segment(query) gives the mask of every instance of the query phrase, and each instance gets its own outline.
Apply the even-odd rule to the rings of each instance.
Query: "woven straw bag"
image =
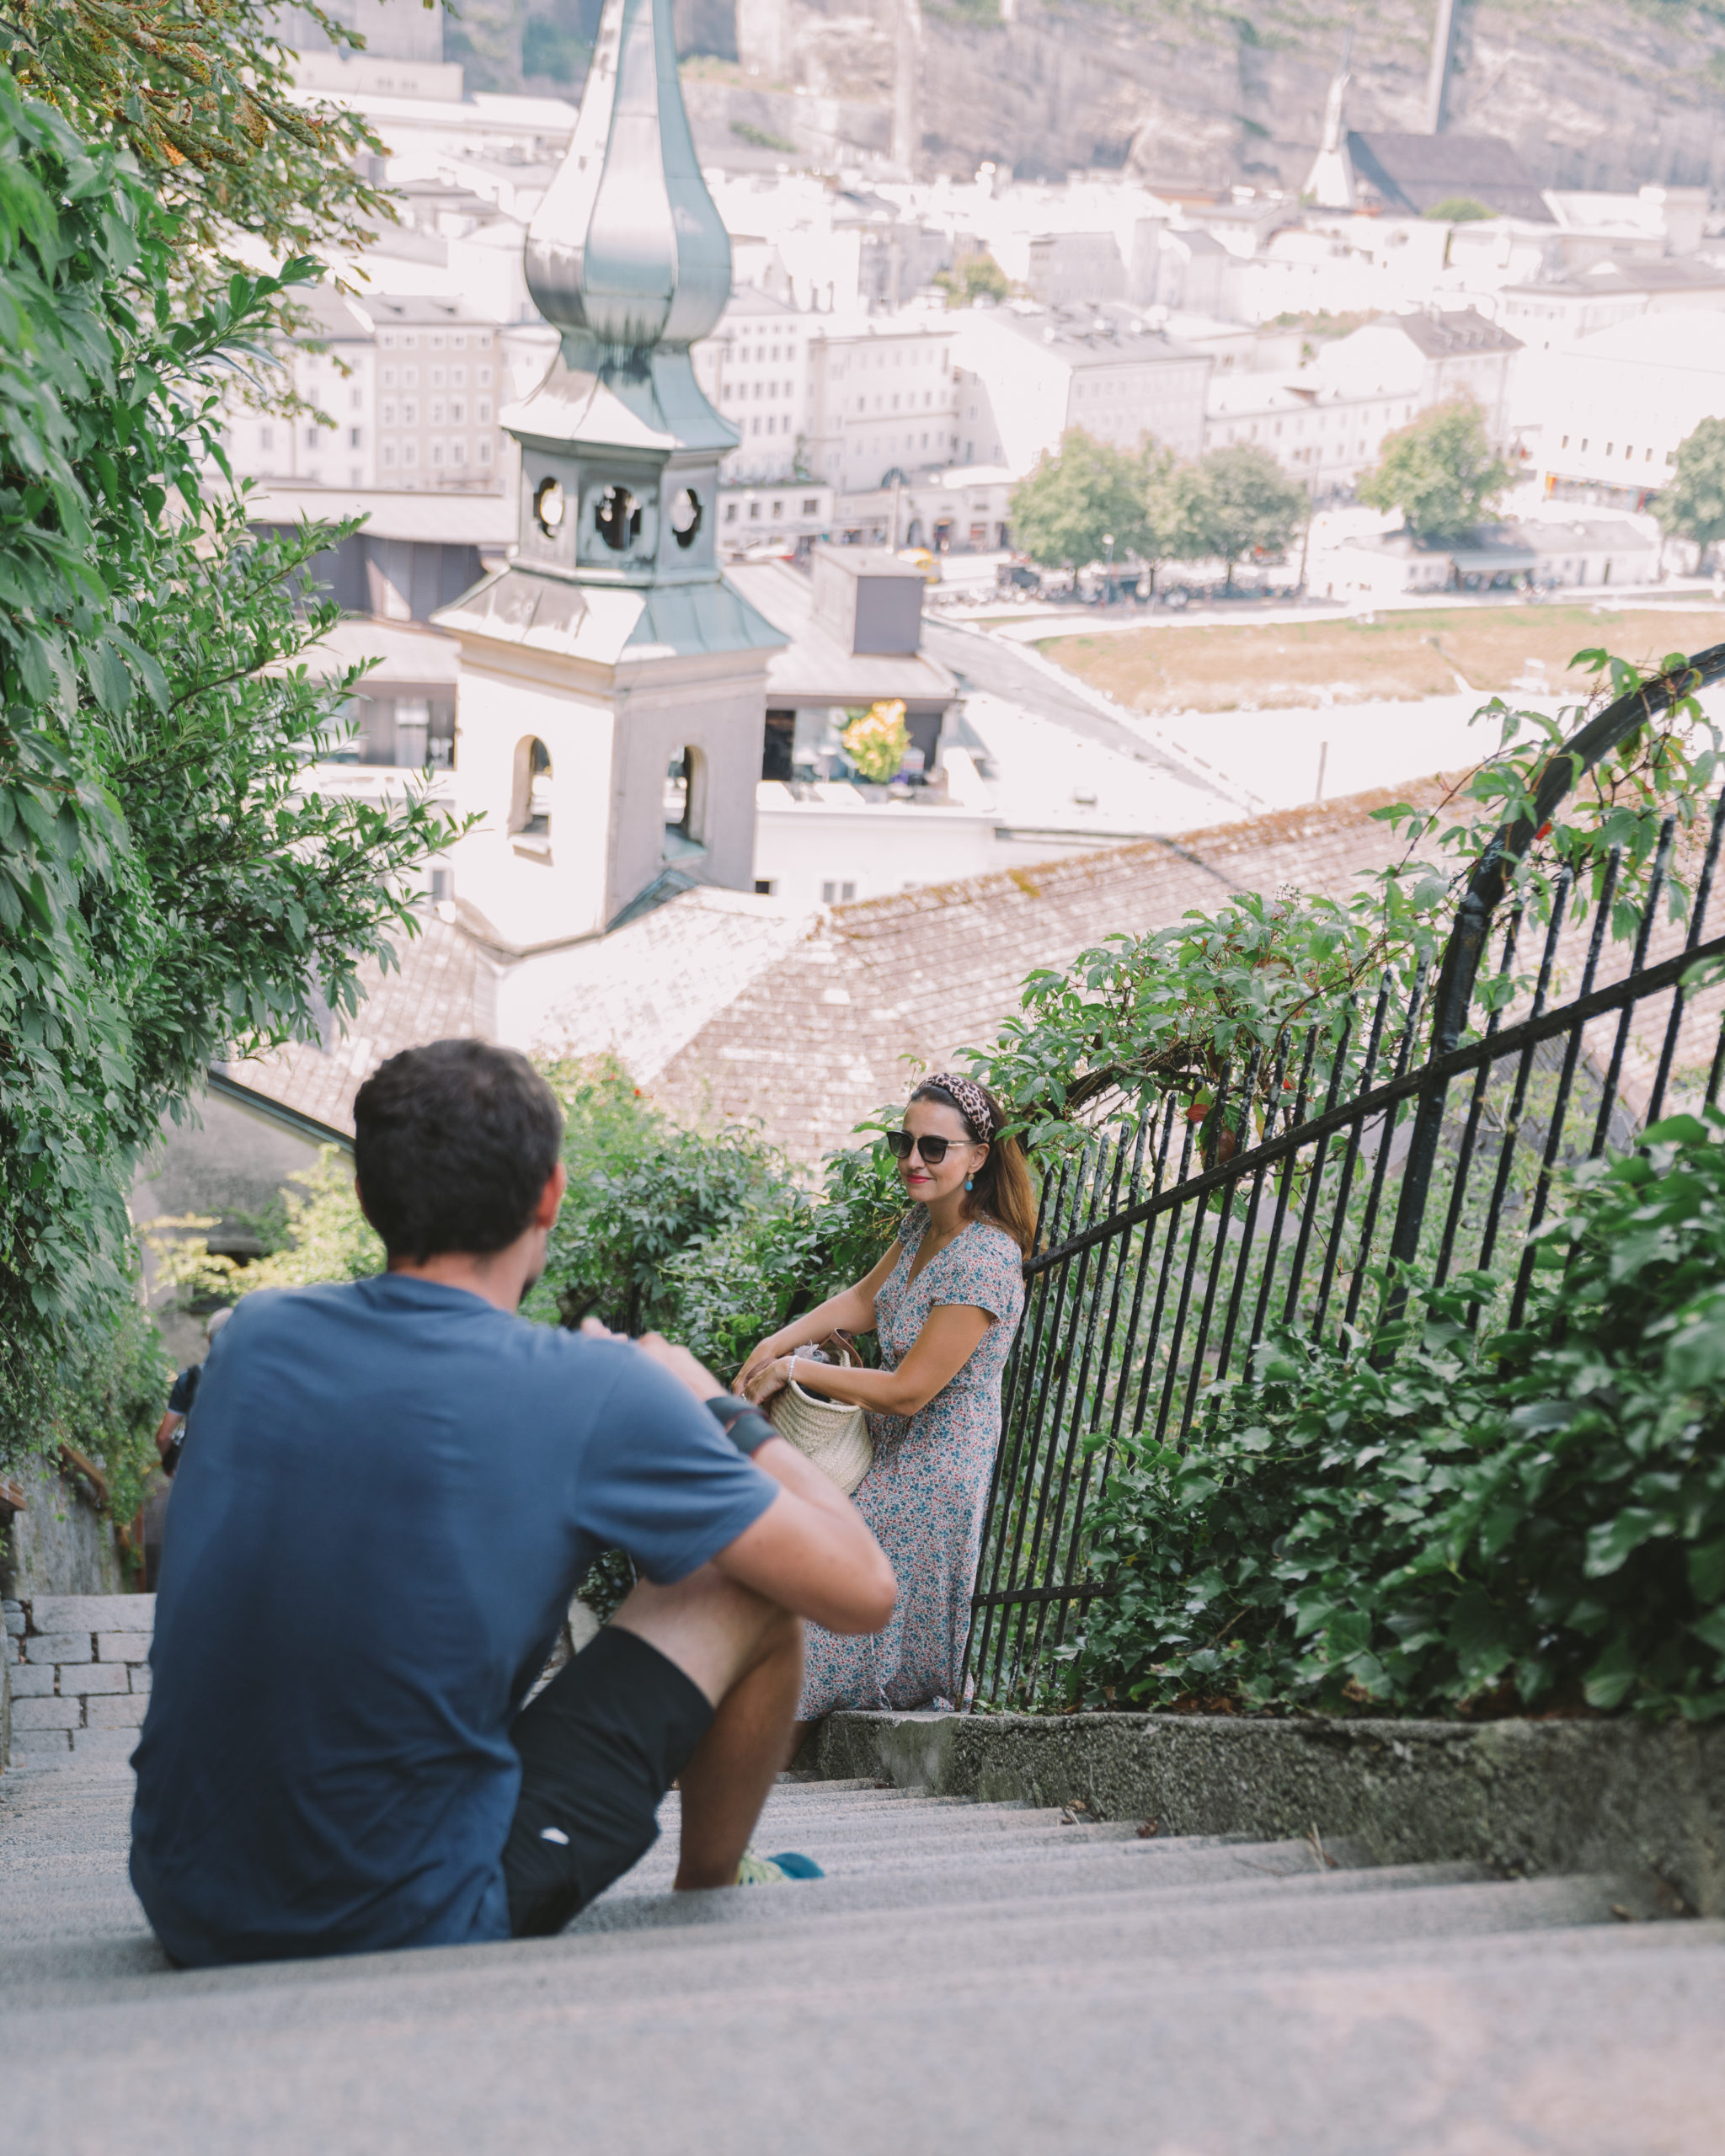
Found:
[[[864,1411],[861,1407],[830,1401],[809,1392],[793,1380],[767,1404],[766,1413],[777,1432],[848,1496],[853,1493],[871,1467],[873,1454]],[[846,1366],[861,1367],[861,1358],[847,1347],[843,1350]]]

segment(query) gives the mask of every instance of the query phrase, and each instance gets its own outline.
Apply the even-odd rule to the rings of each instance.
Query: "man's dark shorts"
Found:
[[[512,1935],[519,1937],[553,1934],[637,1861],[657,1839],[657,1806],[713,1720],[713,1710],[700,1689],[660,1652],[633,1633],[608,1625],[524,1708],[510,1731],[523,1765],[520,1795],[503,1860]]]

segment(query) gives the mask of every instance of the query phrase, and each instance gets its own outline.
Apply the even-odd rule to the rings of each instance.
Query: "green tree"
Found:
[[[1153,561],[1163,552],[1155,515],[1155,490],[1168,469],[1167,453],[1147,440],[1137,451],[1124,451],[1096,439],[1081,429],[1066,431],[1056,454],[1044,453],[1034,470],[1017,486],[1012,500],[1012,528],[1017,544],[1043,565],[1080,567],[1106,556],[1110,535],[1116,561],[1131,554]]]
[[[332,244],[362,248],[379,221],[394,217],[391,195],[365,176],[385,145],[354,110],[295,94],[292,60],[273,0],[0,0],[0,61],[30,95],[56,107],[86,141],[129,151],[152,182],[161,203],[180,216],[179,243],[165,267],[179,290],[238,265],[227,259],[240,235],[261,243],[278,261]],[[307,0],[302,6],[337,48],[362,48],[366,40]]]
[[[1442,541],[1456,539],[1474,528],[1513,480],[1514,473],[1489,443],[1482,408],[1465,394],[1436,406],[1386,439],[1379,464],[1359,482],[1356,490],[1359,501],[1382,510],[1400,510],[1409,528],[1422,536]]]
[[[1498,214],[1475,198],[1459,195],[1446,197],[1421,211],[1422,217],[1429,221],[1454,223],[1488,220]]]
[[[7,326],[0,360],[0,1424],[18,1431],[53,1389],[56,1326],[85,1323],[126,1292],[133,1252],[124,1193],[164,1113],[179,1113],[219,1049],[245,1052],[316,1032],[318,999],[350,1013],[364,958],[391,958],[390,932],[415,931],[409,875],[455,833],[421,798],[382,809],[304,792],[304,766],[333,730],[360,670],[323,680],[307,660],[337,611],[302,598],[307,563],[344,528],[309,526],[286,538],[249,535],[243,494],[221,484],[220,398],[237,365],[255,364],[270,313],[316,266],[296,263],[280,280],[234,277],[188,321],[174,323],[165,294],[186,230],[120,154],[85,147],[62,119],[0,75],[0,318]]]
[[[1167,484],[1169,554],[1182,559],[1219,558],[1225,562],[1228,589],[1236,563],[1247,553],[1281,552],[1310,512],[1306,490],[1285,476],[1270,453],[1252,444],[1216,450],[1174,471]]]
[[[1704,552],[1725,537],[1725,419],[1704,418],[1678,448],[1674,475],[1653,503],[1654,515],[1666,534],[1694,541]]]
[[[1010,296],[1011,282],[992,255],[985,251],[965,257],[951,270],[937,273],[933,282],[946,293],[948,307],[959,307],[972,305],[979,296],[998,302]]]

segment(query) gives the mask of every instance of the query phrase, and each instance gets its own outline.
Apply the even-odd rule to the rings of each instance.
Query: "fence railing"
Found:
[[[1389,984],[1328,1035],[1316,1027],[1227,1079],[1200,1133],[1171,1097],[1153,1118],[1102,1130],[1047,1179],[1023,1320],[1005,1382],[1002,1433],[985,1520],[965,1667],[977,1705],[1029,1704],[1097,1591],[1086,1561],[1086,1513],[1124,1438],[1184,1447],[1207,1387],[1235,1374],[1271,1327],[1295,1328],[1314,1337],[1397,1315],[1407,1276],[1441,1285],[1471,1272],[1495,1274],[1499,1315],[1519,1321],[1556,1176],[1564,1165],[1632,1145],[1638,1130],[1679,1107],[1717,1102],[1725,1067],[1718,994],[1693,995],[1684,976],[1725,953],[1725,935],[1706,935],[1725,812],[1723,799],[1713,814],[1687,923],[1663,921],[1674,830],[1664,828],[1628,963],[1608,938],[1621,863],[1612,855],[1595,903],[1582,911],[1567,877],[1559,879],[1544,926],[1516,911],[1502,925],[1497,970],[1519,990],[1475,1039],[1459,1044],[1493,909],[1471,923],[1472,963],[1457,987],[1452,947],[1432,996],[1422,975],[1394,995]],[[1222,1136],[1231,1092],[1240,1150]]]

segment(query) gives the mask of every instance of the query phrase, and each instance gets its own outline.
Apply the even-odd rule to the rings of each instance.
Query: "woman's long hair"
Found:
[[[1004,1139],[991,1136],[988,1156],[974,1179],[974,1187],[966,1199],[966,1209],[971,1217],[989,1217],[1009,1233],[1028,1257],[1033,1251],[1037,1223],[1038,1202],[1025,1149],[1017,1134]],[[959,1099],[937,1082],[923,1082],[914,1090],[911,1100],[927,1099],[955,1109],[969,1129],[975,1127]],[[991,1133],[1002,1129],[1009,1118],[993,1092],[978,1084],[977,1089],[989,1105]]]

